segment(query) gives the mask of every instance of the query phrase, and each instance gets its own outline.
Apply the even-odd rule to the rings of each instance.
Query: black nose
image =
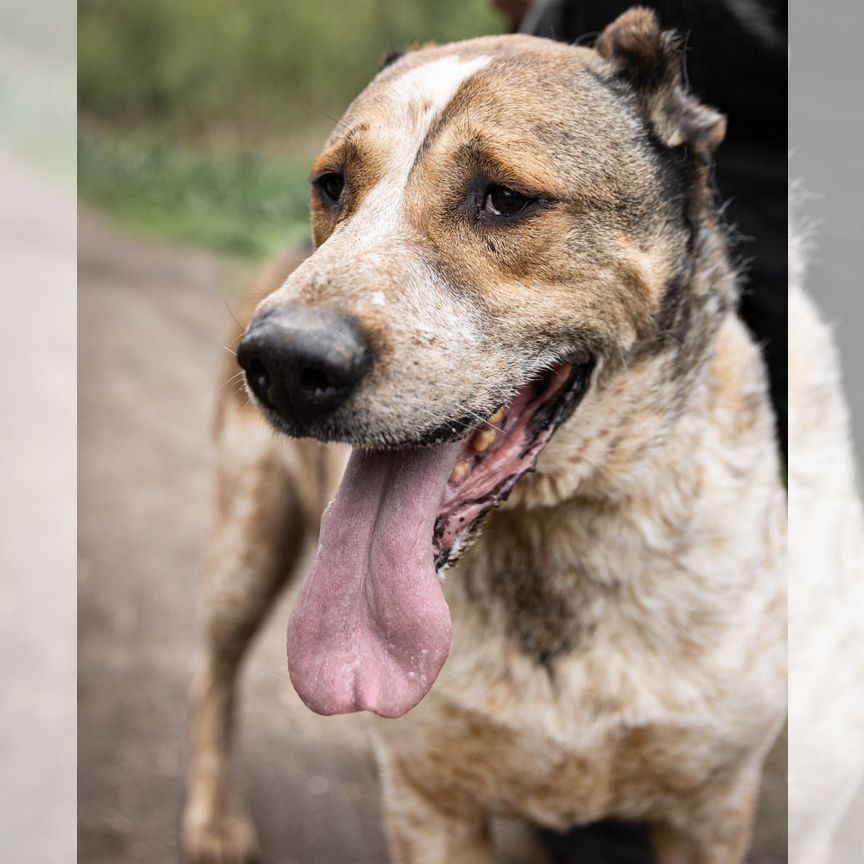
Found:
[[[249,385],[257,398],[267,407],[279,414],[300,435],[310,424],[323,419],[346,401],[366,374],[372,358],[368,341],[356,320],[333,311],[290,306],[274,308],[254,321],[240,343],[237,354],[239,365],[244,369]]]

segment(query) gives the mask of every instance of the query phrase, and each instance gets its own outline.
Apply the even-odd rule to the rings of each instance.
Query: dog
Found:
[[[839,367],[831,333],[802,287],[803,256],[798,242],[793,242],[789,302],[790,375],[789,406],[790,433],[789,488],[789,851],[791,864],[830,864],[834,835],[864,775],[864,630],[859,619],[864,604],[864,517],[857,487],[857,474],[851,442],[848,412],[842,392]]]
[[[313,254],[297,266],[284,260],[263,277],[266,299],[247,311],[238,355],[252,403],[226,396],[219,409],[217,514],[209,559],[209,624],[194,709],[185,848],[192,861],[247,860],[257,852],[254,831],[233,791],[229,755],[236,671],[245,648],[292,571],[305,537],[318,535],[318,550],[292,613],[288,639],[289,676],[302,700],[318,714],[371,711],[391,859],[404,864],[490,863],[489,816],[505,812],[557,830],[610,818],[648,823],[659,864],[735,864],[746,856],[763,759],[784,720],[786,696],[785,499],[761,354],[736,314],[736,282],[710,184],[713,154],[724,135],[724,117],[692,97],[683,83],[681,42],[646,9],[633,9],[609,25],[592,50],[517,34],[412,50],[385,67],[348,110],[326,144],[313,173]],[[277,447],[272,428],[299,440]]]

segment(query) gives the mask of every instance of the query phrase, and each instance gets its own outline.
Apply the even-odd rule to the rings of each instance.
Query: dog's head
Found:
[[[681,54],[674,36],[660,32],[652,12],[633,9],[609,27],[593,50],[522,36],[495,37],[413,51],[385,68],[349,108],[315,164],[312,195],[315,253],[261,306],[238,352],[251,392],[273,425],[289,434],[356,445],[342,488],[322,526],[322,545],[292,624],[292,677],[309,705],[326,713],[367,707],[384,714],[403,714],[431,686],[449,645],[449,618],[433,572],[456,559],[482,516],[505,497],[587,392],[646,357],[664,355],[671,369],[698,363],[708,337],[691,323],[693,311],[712,292],[693,287],[699,234],[711,220],[706,168],[723,134],[723,118],[690,97],[682,85]],[[324,627],[329,608],[351,609],[351,622],[334,612]]]

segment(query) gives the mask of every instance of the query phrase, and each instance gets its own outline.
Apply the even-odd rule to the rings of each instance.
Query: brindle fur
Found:
[[[375,365],[355,396],[314,433],[321,439],[380,446],[419,441],[433,429],[464,435],[457,418],[488,416],[534,374],[575,350],[590,350],[598,363],[584,400],[542,453],[536,473],[524,478],[444,584],[455,627],[451,655],[430,694],[403,719],[374,724],[392,859],[403,864],[485,864],[490,861],[489,814],[510,813],[556,828],[612,817],[650,822],[660,864],[735,864],[745,856],[763,758],[783,718],[785,697],[785,506],[760,354],[734,313],[735,284],[708,184],[711,154],[723,133],[723,120],[683,90],[678,46],[646,10],[632,10],[610,27],[593,51],[518,35],[413,51],[386,68],[350,108],[326,145],[315,171],[347,170],[346,196],[338,209],[313,197],[315,253],[298,267],[270,271],[259,313],[287,301],[333,306],[360,319],[376,349]],[[346,450],[313,442],[280,443],[245,398],[224,397],[218,431],[220,494],[211,557],[211,620],[195,713],[186,845],[191,861],[244,860],[254,851],[254,833],[231,792],[229,750],[235,676],[243,650],[293,567],[303,537],[314,537],[322,507],[333,493]],[[536,213],[505,226],[485,225],[472,215],[469,189],[488,176],[544,199]]]

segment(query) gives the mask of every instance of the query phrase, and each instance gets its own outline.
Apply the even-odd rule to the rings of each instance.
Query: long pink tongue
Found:
[[[412,450],[390,451],[354,450],[338,493],[323,516],[317,555],[303,585],[288,628],[288,665],[292,683],[306,705],[322,715],[368,710],[385,717],[399,717],[416,705],[431,688],[450,650],[451,617],[434,569],[432,543],[434,526],[442,496],[460,444],[456,443]]]

